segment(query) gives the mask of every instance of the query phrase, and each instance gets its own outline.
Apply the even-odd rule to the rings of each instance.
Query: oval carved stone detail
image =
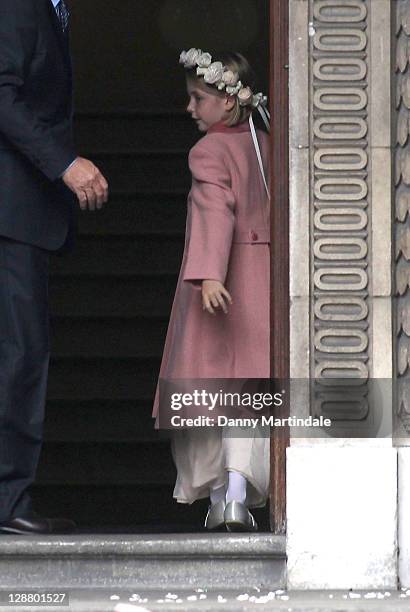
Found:
[[[353,23],[363,21],[367,15],[367,6],[360,0],[319,0],[313,4],[314,15],[316,19],[324,23],[328,22],[337,23]]]
[[[333,237],[331,238],[321,238],[316,241],[314,245],[314,254],[318,259],[331,261],[338,260],[345,261],[354,260],[359,260],[365,258],[367,254],[368,248],[365,240],[351,237],[345,238]]]
[[[315,48],[322,51],[333,52],[339,51],[352,52],[362,51],[366,48],[367,42],[366,33],[358,29],[336,28],[332,29],[322,28],[316,31],[313,41]]]
[[[328,178],[321,178],[315,183],[314,190],[315,195],[319,200],[342,201],[348,200],[351,201],[363,200],[367,196],[368,190],[367,183],[362,179],[351,177],[344,177],[336,178],[330,177]]]
[[[336,88],[335,86],[316,89],[314,96],[314,104],[318,109],[328,111],[356,111],[363,110],[367,104],[367,95],[365,91],[361,89],[353,87]]]
[[[362,170],[367,166],[368,158],[366,151],[358,148],[343,148],[318,148],[314,155],[314,161],[315,165],[318,169],[331,171],[334,170]]]
[[[321,321],[352,321],[356,322],[364,320],[368,314],[368,306],[363,298],[352,296],[347,297],[343,296],[331,297],[333,296],[325,296],[317,299],[314,308],[315,316]]]
[[[313,131],[315,136],[320,139],[329,140],[337,140],[341,139],[354,140],[358,140],[364,138],[367,133],[368,127],[365,121],[359,117],[346,117],[338,116],[334,117],[330,116],[326,116],[315,119],[313,126]]]
[[[313,68],[314,76],[319,79],[325,81],[357,81],[361,80],[366,76],[367,68],[366,63],[362,60],[358,58],[323,58],[316,61]]]
[[[315,367],[315,379],[321,379],[320,383],[324,385],[329,384],[330,386],[334,385],[335,378],[340,378],[340,385],[349,386],[354,385],[359,386],[364,385],[364,379],[368,379],[369,373],[368,368],[366,364],[356,359],[357,360],[324,360]],[[326,377],[328,380],[326,383]]]
[[[314,275],[314,283],[315,287],[324,291],[358,291],[366,288],[368,283],[368,276],[366,271],[359,268],[349,267],[344,267],[336,268],[328,267],[324,268],[319,268]]]
[[[363,331],[359,330],[350,329],[328,328],[330,329],[319,330],[315,335],[315,345],[316,349],[322,352],[333,353],[359,353],[365,351],[368,345],[368,337]],[[346,341],[341,341],[342,339],[346,339]]]
[[[367,225],[368,221],[368,217],[366,211],[360,209],[343,207],[344,208],[324,208],[317,211],[314,216],[314,224],[317,229],[324,231],[356,231],[364,229]],[[326,223],[326,216],[330,219]]]

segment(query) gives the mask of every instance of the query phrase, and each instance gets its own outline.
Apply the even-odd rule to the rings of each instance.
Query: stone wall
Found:
[[[392,209],[391,8],[390,0],[290,0],[290,204],[291,376],[294,382],[291,397],[291,414],[331,417],[336,426],[329,436],[310,431],[302,439],[293,434],[287,456],[288,466],[288,558],[289,586],[295,588],[395,588],[397,580],[397,450],[392,447],[393,314],[392,287]]]

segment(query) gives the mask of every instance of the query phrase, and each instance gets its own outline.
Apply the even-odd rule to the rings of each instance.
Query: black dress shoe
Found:
[[[61,518],[46,518],[35,515],[28,515],[30,516],[16,517],[0,524],[0,533],[9,534],[19,534],[23,535],[38,534],[63,534],[72,533],[76,528],[76,524],[72,520]]]

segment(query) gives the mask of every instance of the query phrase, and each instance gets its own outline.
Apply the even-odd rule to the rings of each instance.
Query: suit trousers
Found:
[[[0,522],[30,513],[32,505],[28,488],[34,481],[42,444],[44,415],[50,350],[49,330],[48,294],[49,252],[37,247],[0,237]]]

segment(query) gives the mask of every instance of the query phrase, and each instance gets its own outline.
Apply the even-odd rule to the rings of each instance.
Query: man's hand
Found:
[[[84,158],[78,157],[71,167],[63,174],[62,179],[69,189],[75,193],[79,201],[80,206],[82,210],[90,210],[101,209],[103,205],[108,199],[108,184],[104,177],[96,166],[90,161]]]
[[[228,314],[228,307],[226,302],[232,305],[232,300],[231,296],[220,281],[214,280],[202,280],[202,294],[203,310],[207,310],[211,314],[215,315],[215,308],[221,307],[224,313]]]

